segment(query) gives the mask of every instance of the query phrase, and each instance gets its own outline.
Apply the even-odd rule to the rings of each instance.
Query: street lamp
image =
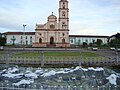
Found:
[[[23,45],[25,45],[25,27],[28,25],[23,24]]]

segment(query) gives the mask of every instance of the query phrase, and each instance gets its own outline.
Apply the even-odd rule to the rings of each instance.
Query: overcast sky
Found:
[[[69,0],[70,18],[70,34],[73,35],[110,35],[120,32],[120,0]],[[27,24],[26,31],[35,31],[35,24],[38,23],[45,23],[47,22],[47,18],[53,11],[54,13],[54,15],[58,16],[58,1],[60,0],[0,0],[0,32],[15,31],[22,31],[22,26],[23,24]]]

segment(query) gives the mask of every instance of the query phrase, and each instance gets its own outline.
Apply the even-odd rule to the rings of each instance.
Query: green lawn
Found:
[[[100,55],[96,54],[97,53],[85,52],[81,52],[80,55],[84,57],[100,57]]]
[[[81,54],[78,52],[45,52],[45,56],[79,56]]]
[[[44,52],[44,55],[47,56],[77,56],[90,57],[100,57],[100,55],[94,53],[88,52],[80,52],[82,53],[76,52]],[[19,53],[14,55],[14,56],[25,57],[37,57],[41,56],[41,53],[39,52],[25,52],[23,53]]]
[[[103,56],[99,55],[95,53],[89,52],[44,52],[45,58],[45,60],[54,60],[52,61],[57,60],[61,60],[59,61],[66,60],[78,60],[79,57],[81,60],[88,60],[86,61],[91,60],[106,60],[107,58]],[[41,52],[21,52],[23,53],[18,53],[12,56],[13,57],[24,57],[26,58],[29,57],[27,58],[31,57],[36,58],[40,58],[41,56]],[[31,58],[30,59],[31,61]]]
[[[12,56],[17,57],[37,57],[41,56],[41,53],[35,52],[26,52],[22,53],[18,53]]]

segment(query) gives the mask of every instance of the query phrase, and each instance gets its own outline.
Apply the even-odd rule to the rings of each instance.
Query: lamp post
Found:
[[[24,50],[25,40],[25,27],[28,25],[23,24],[23,48]]]

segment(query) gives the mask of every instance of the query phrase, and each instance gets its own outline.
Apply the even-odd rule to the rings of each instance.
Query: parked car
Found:
[[[115,48],[114,47],[110,47],[111,52],[112,51],[115,51]]]
[[[120,48],[117,48],[117,52],[120,52]]]
[[[97,51],[99,49],[97,48],[92,48],[93,51]]]
[[[3,47],[3,46],[0,46],[0,51],[5,49]]]

